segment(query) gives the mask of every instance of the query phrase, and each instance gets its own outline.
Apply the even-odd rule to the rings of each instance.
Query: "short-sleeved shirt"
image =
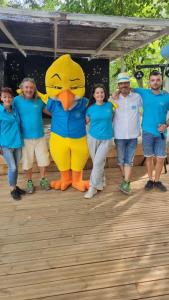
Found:
[[[151,89],[137,88],[133,90],[139,93],[142,98],[143,106],[143,110],[142,127],[143,131],[153,134],[155,136],[160,136],[160,131],[159,133],[158,128],[160,124],[164,124],[166,123],[167,113],[169,109],[169,94],[165,93],[162,91],[158,94],[154,94],[152,90]]]
[[[113,106],[111,102],[106,102],[102,104],[104,105],[99,105],[95,104],[91,105],[87,110],[86,115],[90,120],[88,133],[94,138],[100,140],[105,140],[112,139],[113,135],[113,123],[112,125],[113,119]]]
[[[86,135],[86,132],[85,117],[88,100],[87,98],[80,98],[77,102],[72,109],[65,111],[62,106],[61,102],[57,100],[53,100],[49,98],[47,104],[46,109],[52,114],[51,131],[63,137],[72,138],[80,138]]]
[[[40,138],[44,136],[44,128],[42,114],[43,110],[45,107],[45,105],[40,98],[34,99],[26,99],[22,96],[19,95],[14,98],[14,106],[19,114],[21,122],[21,132],[24,139],[35,139]]]
[[[115,112],[113,123],[114,125],[114,135],[115,139],[131,139],[136,138],[139,136],[140,132],[140,113],[142,105],[142,100],[139,94],[131,92],[125,97],[121,94],[119,96],[118,102],[118,106]]]
[[[22,147],[23,143],[21,135],[20,124],[20,119],[18,114],[16,110],[13,108],[11,113],[10,113],[5,109],[3,105],[0,105],[0,146],[8,148],[16,149]]]

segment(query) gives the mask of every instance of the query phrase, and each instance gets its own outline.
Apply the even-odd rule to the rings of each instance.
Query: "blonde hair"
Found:
[[[33,99],[37,99],[38,97],[37,89],[36,84],[33,78],[31,78],[27,77],[23,79],[19,86],[19,87],[21,90],[21,95],[25,96],[24,95],[22,90],[23,88],[23,84],[26,82],[30,82],[34,85],[35,89],[33,96]]]

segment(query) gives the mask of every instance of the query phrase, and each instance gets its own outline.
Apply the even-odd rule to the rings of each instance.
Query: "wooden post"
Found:
[[[0,88],[4,86],[4,72],[5,62],[4,58],[3,53],[4,52],[0,51]]]

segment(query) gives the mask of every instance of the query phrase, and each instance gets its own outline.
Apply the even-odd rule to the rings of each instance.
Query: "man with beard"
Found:
[[[142,98],[143,104],[142,130],[142,140],[144,155],[146,158],[146,163],[149,180],[147,182],[145,186],[146,191],[152,190],[154,188],[162,192],[166,192],[168,190],[165,186],[160,180],[160,176],[164,165],[164,161],[167,155],[167,150],[166,152],[167,144],[167,132],[168,122],[166,122],[167,114],[169,107],[169,94],[161,90],[162,82],[162,77],[159,71],[154,70],[150,73],[149,80],[149,85],[150,89],[138,88],[134,89],[135,92],[139,93]],[[153,158],[156,157],[155,173],[155,177],[153,179],[154,163]]]
[[[117,102],[118,106],[115,112],[113,121],[114,127],[114,135],[117,153],[117,158],[119,167],[120,167],[123,178],[122,182],[121,182],[119,187],[122,192],[126,194],[130,194],[131,190],[130,183],[131,172],[134,158],[135,152],[137,145],[137,138],[140,134],[140,110],[142,106],[142,101],[140,95],[132,91],[130,87],[130,79],[127,73],[120,73],[117,78],[117,80],[119,91],[119,98]]]

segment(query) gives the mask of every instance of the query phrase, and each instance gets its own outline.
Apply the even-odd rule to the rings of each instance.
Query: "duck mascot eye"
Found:
[[[85,117],[88,100],[83,97],[85,92],[85,77],[82,69],[79,64],[78,64],[71,59],[70,55],[67,54],[60,57],[52,63],[52,64],[48,69],[45,77],[46,95],[39,93],[39,95],[43,101],[47,104],[47,110],[51,113],[52,119],[51,124],[50,147],[51,155],[60,172],[60,179],[51,182],[51,188],[64,190],[71,186],[81,191],[87,190],[89,186],[89,182],[82,179],[82,175],[83,169],[89,156],[86,135]]]

